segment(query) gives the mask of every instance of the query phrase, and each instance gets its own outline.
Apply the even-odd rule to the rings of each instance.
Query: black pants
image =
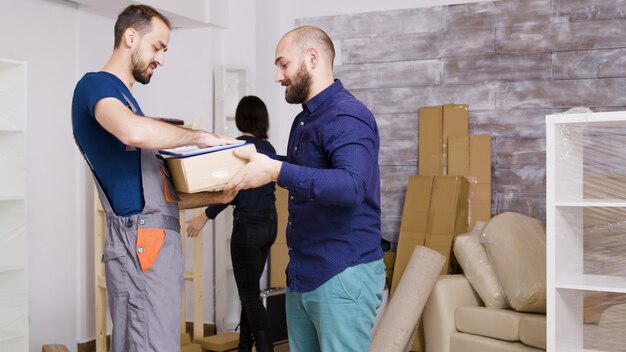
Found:
[[[277,234],[277,216],[275,207],[264,211],[246,212],[235,209],[234,214],[233,231],[231,241],[231,253],[234,275],[242,307],[240,325],[242,334],[249,331],[256,338],[258,332],[265,334],[271,338],[271,329],[267,312],[260,299],[260,281],[271,246],[275,242]]]

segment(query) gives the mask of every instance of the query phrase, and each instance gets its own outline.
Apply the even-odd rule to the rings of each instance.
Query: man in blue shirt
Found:
[[[339,80],[335,80],[332,71],[335,53],[332,42],[325,32],[314,26],[305,26],[294,29],[283,36],[276,48],[276,81],[285,87],[285,98],[288,103],[302,104],[304,110],[295,117],[289,137],[287,156],[273,160],[259,153],[241,153],[237,155],[250,161],[231,181],[224,189],[242,189],[253,188],[272,181],[289,190],[289,216],[286,234],[290,260],[286,271],[287,281],[286,307],[290,349],[294,351],[368,351],[370,344],[370,334],[381,299],[384,286],[384,265],[382,261],[380,217],[380,179],[378,162],[379,142],[378,128],[371,112],[344,88]]]

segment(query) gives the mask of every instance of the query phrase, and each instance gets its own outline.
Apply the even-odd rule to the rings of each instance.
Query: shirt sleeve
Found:
[[[214,220],[219,213],[228,207],[228,204],[218,204],[209,206],[205,209],[205,213],[208,218]]]
[[[266,155],[270,158],[274,160],[283,161],[283,162],[286,161],[286,156],[278,155],[277,154],[263,153]]]
[[[95,74],[86,76],[78,84],[77,88],[80,92],[81,101],[85,104],[84,108],[88,111],[90,116],[94,116],[94,108],[97,102],[102,99],[111,97],[119,99],[121,102],[119,89],[104,76]]]
[[[283,162],[277,184],[288,189],[292,195],[303,198],[323,204],[351,207],[355,207],[363,202],[369,185],[373,182],[379,182],[372,179],[378,165],[377,161],[379,140],[377,130],[360,119],[349,115],[339,115],[334,120],[326,126],[323,132],[323,142],[326,154],[332,166],[327,169],[320,169]]]

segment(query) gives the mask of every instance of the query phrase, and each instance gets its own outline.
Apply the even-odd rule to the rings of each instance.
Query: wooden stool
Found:
[[[202,348],[200,344],[192,343],[188,343],[190,344],[181,345],[181,347],[180,352],[202,352]]]
[[[65,345],[59,344],[48,344],[42,346],[42,352],[69,352],[69,350]]]
[[[203,350],[214,352],[218,352],[229,351],[237,349],[239,341],[239,333],[231,332],[224,333],[220,333],[215,335],[195,339],[195,342],[200,344]]]

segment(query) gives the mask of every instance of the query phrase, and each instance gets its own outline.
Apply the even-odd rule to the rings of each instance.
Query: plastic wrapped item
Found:
[[[547,184],[548,265],[550,297],[548,315],[553,318],[547,329],[552,338],[547,348],[559,351],[626,351],[626,159],[623,154],[626,149],[626,111],[592,113],[587,111],[573,111],[566,114],[551,115],[546,118]]]
[[[483,234],[481,238],[489,259],[506,295],[507,300],[512,308],[521,312],[546,313],[546,243],[545,232],[540,221],[522,214],[511,212],[506,212],[497,215],[489,221],[483,230]]]
[[[509,307],[506,297],[499,280],[489,260],[486,252],[481,242],[481,238],[482,232],[485,222],[478,222],[472,231],[468,233],[459,235],[455,238],[453,250],[455,257],[462,269],[465,276],[484,303],[486,307],[495,308],[505,308]]]

